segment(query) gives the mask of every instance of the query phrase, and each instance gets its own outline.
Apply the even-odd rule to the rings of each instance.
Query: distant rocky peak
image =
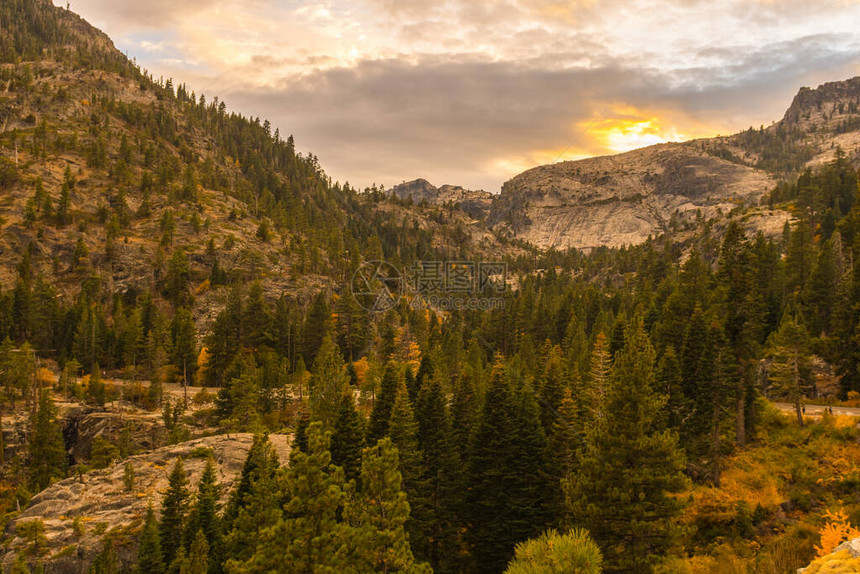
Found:
[[[813,124],[823,124],[843,116],[860,114],[860,76],[845,80],[825,83],[814,89],[807,87],[801,87],[784,115],[782,122],[788,126],[808,127]]]

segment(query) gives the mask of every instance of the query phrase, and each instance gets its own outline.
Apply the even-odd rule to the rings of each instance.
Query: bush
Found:
[[[506,570],[506,574],[599,574],[602,570],[602,555],[599,548],[592,540],[588,532],[581,529],[574,529],[565,534],[560,534],[555,530],[551,529],[537,538],[528,540],[517,545],[514,558]]]

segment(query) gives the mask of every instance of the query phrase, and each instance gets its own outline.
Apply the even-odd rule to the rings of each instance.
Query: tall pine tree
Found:
[[[607,394],[607,406],[603,420],[589,427],[575,480],[571,483],[567,493],[572,522],[589,530],[605,555],[607,572],[650,572],[661,556],[674,545],[680,530],[674,521],[682,506],[682,501],[671,495],[682,490],[686,485],[683,454],[672,431],[659,429],[660,413],[664,400],[654,389],[654,353],[640,319],[636,321],[626,330],[624,347],[615,358]]]

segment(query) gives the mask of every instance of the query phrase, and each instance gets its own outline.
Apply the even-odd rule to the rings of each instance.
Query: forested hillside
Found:
[[[806,401],[860,400],[860,209],[857,171],[843,154],[774,186],[764,202],[793,214],[781,235],[747,234],[745,209],[693,222],[633,247],[546,251],[497,235],[454,205],[413,204],[374,188],[362,191],[329,180],[316,158],[258,118],[248,118],[172,79],[153,79],[116,51],[108,38],[70,12],[39,0],[0,0],[0,469],[0,505],[5,527],[3,568],[12,572],[600,572],[789,572],[828,552],[860,522],[857,428],[846,416],[803,417]],[[416,306],[419,296],[409,291],[384,308],[368,309],[353,295],[355,274],[369,261],[386,261],[409,277],[416,261],[505,264],[492,306]],[[790,416],[777,411],[770,401],[792,404]],[[488,293],[456,293],[460,303]],[[231,464],[241,442],[244,467]]]

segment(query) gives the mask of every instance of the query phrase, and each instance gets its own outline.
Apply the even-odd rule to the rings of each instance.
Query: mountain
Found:
[[[78,302],[82,307],[95,301],[110,315],[115,294],[125,294],[127,304],[142,294],[155,295],[156,305],[189,306],[203,333],[223,305],[232,286],[258,280],[270,300],[285,296],[304,304],[319,291],[341,292],[355,258],[370,249],[399,266],[408,266],[420,254],[437,259],[456,258],[462,251],[500,255],[519,251],[500,242],[472,216],[487,207],[469,194],[443,188],[439,198],[458,198],[464,210],[444,211],[440,202],[419,206],[397,202],[374,189],[364,193],[331,181],[313,154],[299,152],[292,137],[282,137],[267,121],[230,111],[218,98],[208,98],[171,79],[155,79],[120,53],[107,36],[70,11],[53,6],[49,0],[10,0],[0,3],[0,197],[0,314],[12,315],[12,289],[20,275],[19,263],[26,260],[41,294],[33,304],[19,311],[31,322],[11,337],[29,334],[41,349],[62,349],[70,356],[75,324],[62,336],[63,307]],[[0,340],[7,334],[0,320]]]
[[[860,77],[826,84],[816,89],[801,88],[782,119],[766,128],[746,130],[735,135],[651,146],[621,154],[553,164],[531,169],[506,182],[491,207],[488,224],[542,248],[617,246],[641,243],[650,236],[724,214],[740,206],[757,206],[781,178],[787,178],[806,168],[831,161],[841,148],[856,165],[860,163]],[[744,221],[749,231],[763,230],[768,235],[778,234],[789,217],[785,211],[755,208]]]
[[[437,188],[425,179],[419,179],[399,184],[391,189],[392,194],[402,200],[409,200],[416,204],[423,202],[434,205],[441,205],[452,204],[475,219],[483,219],[488,215],[494,197],[491,193],[481,190],[468,190],[460,186],[446,185]]]

